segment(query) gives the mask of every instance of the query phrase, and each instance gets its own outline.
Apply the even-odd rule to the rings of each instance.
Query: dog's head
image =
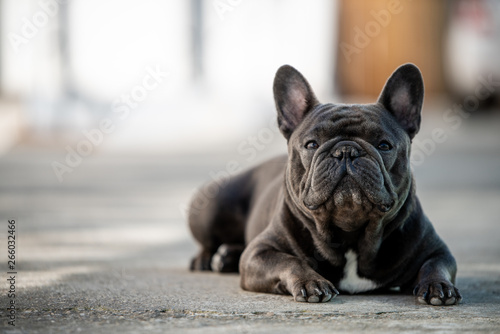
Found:
[[[332,222],[344,231],[356,231],[372,220],[392,216],[400,209],[411,187],[410,152],[411,140],[419,130],[421,109],[423,101],[423,81],[419,70],[415,65],[407,64],[398,68],[387,81],[376,104],[320,104],[305,78],[291,66],[282,66],[277,72],[274,83],[274,93],[280,130],[288,141],[289,160],[286,175],[287,188],[294,205],[306,214],[319,220]]]

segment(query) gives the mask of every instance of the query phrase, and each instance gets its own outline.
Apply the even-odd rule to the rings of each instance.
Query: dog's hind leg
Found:
[[[203,194],[200,190],[193,199],[189,210],[188,223],[192,234],[201,247],[199,252],[191,261],[190,266],[190,270],[199,270],[204,271],[211,270],[211,260],[221,243],[214,234],[216,228],[217,204],[213,198],[209,198],[203,195]]]
[[[192,201],[189,213],[189,227],[194,237],[200,245],[201,249],[197,256],[191,261],[190,270],[212,270],[220,272],[238,272],[239,257],[244,249],[245,240],[244,236],[245,230],[246,215],[248,204],[248,199],[242,188],[241,182],[236,182],[240,179],[235,178],[233,182],[229,182],[223,187],[219,187],[216,196],[206,196],[202,189],[195,196]],[[216,187],[215,182],[210,185]],[[213,260],[214,255],[217,259]]]

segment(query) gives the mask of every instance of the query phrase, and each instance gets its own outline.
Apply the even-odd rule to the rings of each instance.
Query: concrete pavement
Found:
[[[187,272],[187,264],[197,248],[188,233],[183,213],[192,191],[214,173],[223,171],[228,160],[236,159],[244,166],[253,164],[237,154],[234,146],[222,152],[177,155],[115,154],[93,154],[59,184],[49,164],[64,156],[64,151],[36,150],[30,147],[19,147],[0,158],[0,227],[1,284],[0,289],[0,333],[133,333],[137,332],[222,333],[270,333],[337,332],[354,333],[364,330],[371,332],[500,332],[500,124],[498,117],[466,123],[456,130],[448,130],[449,140],[438,144],[415,169],[419,195],[428,216],[457,259],[459,268],[457,285],[465,298],[460,306],[438,307],[417,305],[412,297],[395,293],[382,295],[340,295],[328,304],[294,303],[291,297],[244,292],[238,287],[238,275]],[[16,219],[17,228],[16,327],[8,325],[8,294],[6,258],[7,254],[7,219]],[[259,152],[258,160],[284,150],[284,142],[277,140]],[[418,138],[423,144],[435,128],[447,124],[426,123]]]

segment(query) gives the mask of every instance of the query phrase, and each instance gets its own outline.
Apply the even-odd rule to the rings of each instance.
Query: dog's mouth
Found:
[[[346,174],[334,190],[331,196],[336,208],[347,207],[353,210],[362,208],[366,211],[370,211],[374,208],[383,213],[390,211],[394,204],[394,201],[382,202],[378,202],[383,195],[381,196],[375,193],[380,191],[380,189],[364,189],[361,184],[358,183],[355,178],[348,174]]]
[[[308,179],[309,183],[305,188],[303,195],[303,202],[307,209],[314,211],[322,207],[329,209],[340,209],[361,210],[365,212],[377,210],[381,213],[387,213],[392,209],[395,203],[395,194],[391,189],[391,184],[387,181],[388,175],[376,160],[367,155],[363,155],[365,156],[355,159],[346,158],[341,160],[328,158],[319,162]]]
[[[317,210],[328,202],[333,202],[336,208],[344,207],[348,207],[354,210],[358,207],[362,207],[368,211],[372,210],[368,208],[376,208],[380,213],[388,213],[394,205],[394,201],[389,201],[385,203],[381,203],[373,202],[358,185],[357,183],[351,180],[347,181],[350,177],[346,175],[329,196],[326,196],[326,200],[324,202],[308,203],[306,198],[303,202],[305,206],[311,211]]]

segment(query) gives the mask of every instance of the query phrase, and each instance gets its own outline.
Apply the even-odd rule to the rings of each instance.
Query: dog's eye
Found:
[[[318,148],[319,146],[319,145],[316,141],[312,140],[306,143],[305,148],[309,150],[314,150]]]
[[[378,149],[382,151],[388,151],[392,149],[392,146],[387,141],[383,141],[378,145]]]

